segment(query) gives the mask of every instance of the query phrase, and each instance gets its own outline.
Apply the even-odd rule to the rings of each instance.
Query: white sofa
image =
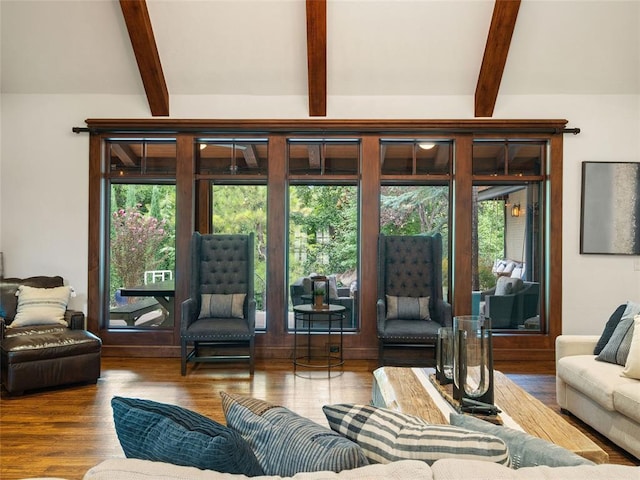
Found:
[[[556,338],[556,387],[557,401],[560,407],[576,416],[612,441],[640,459],[640,381],[621,376],[622,366],[596,360],[593,351],[600,336],[584,335],[562,335]]]
[[[444,459],[436,461],[431,467],[425,462],[414,460],[405,460],[384,464],[374,464],[338,473],[326,472],[300,473],[288,478],[299,480],[353,480],[357,479],[376,480],[467,480],[471,479],[482,480],[486,479],[515,480],[631,480],[640,479],[640,467],[604,464],[604,465],[586,465],[567,467],[526,467],[515,470],[495,463],[473,460]],[[284,480],[283,476],[263,476],[249,477],[242,475],[228,474],[194,468],[136,459],[111,459],[98,464],[86,473],[83,480],[243,480],[251,478],[253,480]]]

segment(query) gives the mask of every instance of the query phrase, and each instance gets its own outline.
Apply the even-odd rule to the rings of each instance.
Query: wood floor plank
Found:
[[[123,457],[113,424],[110,401],[115,396],[135,397],[176,404],[196,411],[222,423],[224,419],[219,392],[224,391],[257,397],[286,407],[321,424],[327,425],[321,405],[336,403],[370,403],[373,378],[372,372],[377,366],[376,361],[347,361],[343,373],[333,372],[330,380],[324,371],[300,371],[295,376],[290,362],[257,362],[253,379],[248,373],[245,365],[198,364],[195,368],[190,366],[188,376],[181,377],[179,359],[153,358],[123,358],[107,357],[102,360],[102,376],[96,385],[82,385],[32,392],[20,397],[8,397],[4,391],[0,400],[0,479],[9,480],[42,476],[81,479],[86,470],[105,459]],[[529,365],[514,364],[498,366],[504,372],[510,372],[509,377],[542,402],[559,411],[555,399],[555,380],[552,366],[540,365],[538,373]],[[568,420],[609,453],[611,463],[640,465],[640,461],[626,453],[569,415]]]

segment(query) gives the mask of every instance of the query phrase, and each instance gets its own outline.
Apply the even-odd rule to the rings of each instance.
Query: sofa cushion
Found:
[[[508,447],[511,460],[511,467],[515,469],[526,467],[544,465],[555,467],[560,466],[585,465],[593,465],[594,463],[560,446],[522,431],[503,426],[498,426],[472,416],[452,413],[450,417],[450,424],[470,430],[488,433],[502,439]]]
[[[332,429],[359,444],[363,449],[370,462],[385,463],[404,459],[421,460],[430,464],[439,459],[452,457],[472,459],[509,464],[509,452],[504,442],[495,436],[447,425],[430,424],[421,418],[388,409],[375,407],[370,405],[338,404],[324,406],[323,410]]]
[[[24,285],[20,285],[17,292],[18,298],[17,308],[15,317],[9,326],[12,327],[20,327],[36,325],[68,325],[64,317],[72,290],[70,286],[62,286],[50,288],[37,288]]]
[[[606,324],[604,329],[594,349],[594,355],[599,355],[611,337],[622,317],[628,307],[629,303],[618,306],[617,308],[610,317]]]
[[[263,474],[262,470],[248,444],[237,432],[195,412],[176,406],[141,399],[114,397],[111,402],[117,435],[126,457],[157,461],[231,473],[242,473],[250,476]]]
[[[637,385],[637,380],[621,377],[622,366],[615,364],[597,361],[594,355],[576,355],[562,358],[557,362],[557,375],[566,383],[576,390],[581,392],[607,410],[615,411],[613,392],[621,385],[630,384]]]
[[[487,462],[473,461],[459,461],[455,459],[444,459],[436,461],[432,466],[433,478],[440,480],[460,480],[481,479],[504,480],[629,480],[638,478],[640,474],[640,467],[621,465],[585,465],[561,467],[538,466],[521,468],[517,470],[510,469],[502,465]]]
[[[634,322],[633,318],[624,318],[624,315],[609,340],[601,352],[596,358],[600,361],[618,364],[624,366],[629,352],[634,328]]]
[[[640,422],[640,383],[636,380],[632,380],[616,387],[613,393],[613,399],[616,411],[637,422]]]
[[[336,472],[346,469],[350,469],[369,464],[361,448],[353,442],[320,425],[285,408],[259,399],[221,392],[223,409],[228,426],[240,433],[248,441],[266,475],[292,476],[299,472],[308,472],[325,470]]]
[[[521,290],[523,288],[524,284],[522,280],[518,278],[513,278],[504,276],[497,279],[494,295],[498,296],[514,294]]]
[[[88,470],[83,480],[112,480],[116,479],[139,480],[247,480],[247,476],[226,474],[208,470],[202,470],[192,467],[178,466],[165,463],[134,459],[110,459],[104,461]],[[319,472],[303,472],[290,477],[273,476],[269,475],[252,477],[252,480],[346,480],[433,480],[430,467],[423,462],[406,460],[387,464],[369,465],[354,469],[344,470],[338,473],[325,471]]]

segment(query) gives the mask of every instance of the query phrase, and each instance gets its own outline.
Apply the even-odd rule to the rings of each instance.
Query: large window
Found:
[[[288,266],[289,292],[287,330],[293,330],[293,306],[312,302],[310,277],[320,275],[328,277],[330,284],[328,301],[346,307],[344,327],[353,331],[358,330],[358,266],[359,224],[358,177],[360,161],[360,145],[357,139],[291,139],[288,143],[288,169],[290,186],[288,192]]]
[[[266,269],[267,251],[267,217],[266,213],[267,203],[267,185],[221,185],[214,182],[211,193],[212,203],[212,234],[245,234],[254,233],[254,285],[256,305],[256,330],[266,331],[266,303],[267,273]]]
[[[475,140],[473,147],[473,165],[474,183],[472,201],[473,220],[472,307],[473,313],[479,313],[491,318],[492,328],[497,329],[537,332],[545,331],[544,317],[541,313],[543,287],[541,273],[544,269],[543,232],[544,209],[540,210],[540,205],[544,205],[545,179],[544,174],[547,156],[547,142],[534,140]]]
[[[87,322],[90,329],[101,336],[106,354],[111,349],[122,355],[178,356],[180,345],[179,305],[189,296],[189,247],[192,233],[255,233],[256,292],[259,334],[256,344],[260,358],[290,358],[293,343],[290,318],[295,284],[314,273],[335,277],[337,294],[350,304],[344,350],[345,358],[376,358],[377,242],[380,232],[405,235],[440,233],[443,239],[443,296],[452,306],[454,316],[483,311],[501,321],[494,344],[497,358],[552,358],[555,336],[561,332],[562,176],[562,138],[565,122],[553,120],[500,121],[308,121],[161,121],[154,120],[91,120],[89,187],[89,282]],[[502,288],[529,295],[518,298],[498,294]]]

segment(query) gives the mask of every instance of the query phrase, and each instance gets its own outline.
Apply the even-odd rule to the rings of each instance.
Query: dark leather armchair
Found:
[[[254,235],[228,235],[212,234],[204,235],[194,231],[191,244],[191,264],[190,297],[181,304],[181,373],[185,376],[187,361],[207,362],[249,360],[250,374],[254,373],[254,349],[256,304],[254,296]],[[225,355],[218,354],[219,349],[233,349],[231,354]],[[192,350],[188,352],[188,345],[193,345]],[[247,353],[238,352],[240,348]]]
[[[438,335],[438,329],[443,326],[452,326],[451,306],[443,300],[442,283],[442,235],[390,236],[380,234],[378,248],[378,289],[377,312],[377,330],[379,342],[379,364],[385,365],[384,349],[389,347],[400,348],[422,347],[434,350]],[[433,364],[436,360],[434,356],[425,363]]]
[[[17,278],[4,278],[0,283],[0,304],[5,317],[0,319],[1,378],[3,387],[11,394],[20,394],[26,390],[37,389],[75,383],[96,383],[100,376],[101,340],[96,336],[85,330],[85,317],[83,312],[67,309],[64,314],[66,324],[54,323],[17,326],[13,323],[16,316],[19,301],[16,293],[21,285],[42,289],[61,287],[64,283],[63,278],[59,276],[38,276],[23,279]]]

